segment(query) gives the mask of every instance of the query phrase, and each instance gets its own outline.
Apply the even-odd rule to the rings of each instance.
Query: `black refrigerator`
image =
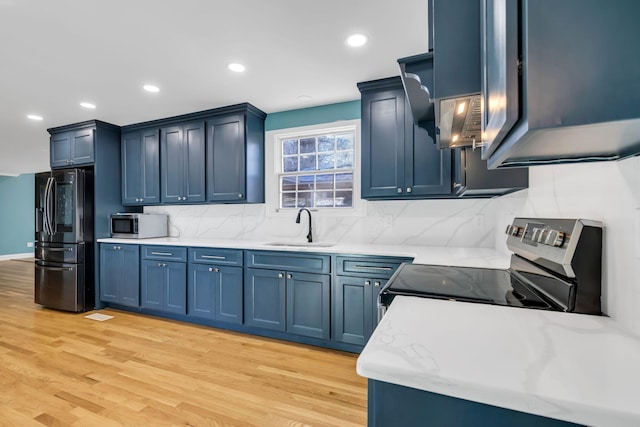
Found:
[[[83,168],[63,169],[35,174],[35,302],[49,308],[73,312],[81,312],[93,309],[95,304],[93,208],[93,168]]]

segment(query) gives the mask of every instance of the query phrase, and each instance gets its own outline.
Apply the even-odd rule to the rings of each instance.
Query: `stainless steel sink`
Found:
[[[336,244],[330,243],[318,243],[314,242],[310,243],[306,242],[299,243],[293,242],[272,242],[264,244],[267,246],[290,247],[332,247]]]

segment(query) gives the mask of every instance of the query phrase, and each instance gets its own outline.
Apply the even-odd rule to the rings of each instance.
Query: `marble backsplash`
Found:
[[[530,168],[530,189],[493,199],[457,200],[385,201],[370,202],[364,201],[359,213],[341,216],[313,212],[314,237],[315,241],[437,246],[494,248],[507,252],[503,230],[516,216],[551,217],[579,217],[602,221],[605,226],[603,257],[603,310],[624,328],[640,336],[640,200],[640,156],[617,162],[600,162],[565,165],[538,166]],[[188,237],[209,237],[246,239],[268,241],[305,241],[307,219],[303,217],[302,224],[295,224],[296,212],[275,212],[264,204],[252,205],[211,205],[146,207],[145,212],[170,214],[170,235]]]

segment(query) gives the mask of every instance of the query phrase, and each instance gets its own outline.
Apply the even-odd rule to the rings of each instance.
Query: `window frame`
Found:
[[[267,215],[274,215],[285,214],[289,216],[291,212],[296,212],[299,208],[280,208],[280,175],[287,175],[282,173],[282,140],[325,134],[337,134],[347,132],[354,132],[354,159],[352,168],[339,170],[321,170],[307,171],[313,174],[353,172],[352,207],[314,207],[309,210],[322,213],[323,216],[364,216],[364,205],[360,197],[360,155],[361,151],[360,119],[291,128],[280,129],[266,132],[266,158],[272,167],[266,169],[265,183],[266,193]]]

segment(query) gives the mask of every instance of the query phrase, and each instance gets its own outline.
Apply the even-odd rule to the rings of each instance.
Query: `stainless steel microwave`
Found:
[[[164,214],[121,213],[111,214],[110,225],[111,236],[117,238],[128,238],[137,239],[159,237],[164,237],[168,236],[168,217]]]

